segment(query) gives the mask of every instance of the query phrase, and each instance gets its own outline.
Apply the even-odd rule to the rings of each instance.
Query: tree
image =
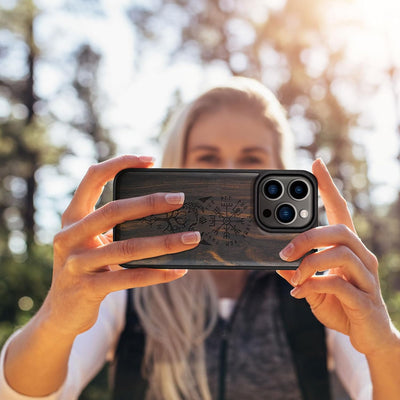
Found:
[[[310,0],[303,1],[289,0],[273,7],[265,3],[241,0],[233,1],[181,1],[170,0],[151,5],[132,6],[128,13],[142,44],[140,48],[141,54],[157,40],[163,40],[165,31],[175,26],[178,38],[176,45],[171,47],[171,63],[179,57],[186,57],[205,65],[220,62],[234,75],[244,75],[260,80],[273,90],[286,109],[298,142],[301,157],[311,159],[323,154],[329,162],[329,168],[342,185],[347,198],[354,203],[357,211],[359,205],[355,199],[360,189],[354,190],[350,178],[355,174],[365,174],[367,170],[362,147],[358,146],[358,158],[354,156],[354,144],[350,135],[351,128],[357,125],[358,112],[345,107],[337,93],[337,86],[342,83],[353,86],[358,82],[355,76],[346,76],[346,72],[338,67],[344,58],[343,49],[332,47],[329,40],[333,28],[329,21],[329,13],[334,4],[329,0],[320,1]]]
[[[360,235],[385,266],[398,263],[398,244],[387,240],[387,231],[397,232],[392,237],[397,238],[398,234],[399,206],[391,215],[385,214],[371,202],[374,186],[368,181],[368,168],[363,139],[354,140],[354,133],[359,127],[366,133],[374,127],[364,125],[360,117],[363,104],[362,98],[372,95],[377,88],[366,79],[364,70],[347,59],[346,42],[338,38],[353,33],[360,33],[364,29],[361,20],[338,18],[340,10],[349,11],[353,4],[347,1],[317,0],[268,2],[237,0],[214,0],[206,1],[184,0],[167,0],[162,2],[134,5],[129,9],[128,14],[136,33],[140,39],[139,53],[142,58],[158,42],[169,46],[170,63],[182,57],[207,66],[215,64],[222,65],[233,75],[244,75],[260,80],[273,90],[286,109],[297,141],[299,159],[304,161],[323,156],[340,189],[349,203]],[[398,307],[400,300],[394,293],[400,286],[399,273],[392,268],[382,274],[383,285],[388,287],[385,295],[390,304],[392,299]],[[389,67],[386,75],[397,82],[398,70]],[[393,86],[397,100],[397,85],[393,81]],[[176,37],[175,41],[166,41],[166,37]],[[391,307],[392,315],[396,316],[395,307]],[[397,282],[395,286],[387,283],[391,281]]]
[[[1,180],[0,209],[2,220],[0,227],[0,262],[2,266],[0,274],[0,291],[3,299],[0,309],[1,322],[0,331],[0,340],[4,341],[14,328],[26,322],[42,303],[51,282],[51,245],[40,241],[37,234],[39,227],[46,230],[46,226],[39,226],[38,212],[42,211],[38,195],[38,174],[42,174],[44,167],[57,171],[56,166],[66,155],[74,155],[74,150],[66,139],[62,145],[54,145],[51,135],[55,130],[74,131],[77,135],[86,136],[93,143],[94,161],[100,161],[114,154],[115,146],[110,137],[108,130],[103,127],[99,111],[107,101],[99,90],[97,73],[102,56],[83,41],[63,60],[54,60],[46,51],[46,44],[37,40],[35,33],[43,12],[36,7],[33,1],[18,1],[13,8],[0,8],[0,20],[2,27],[0,42],[0,173]],[[64,71],[67,64],[71,65],[69,79],[50,95],[40,94],[40,76],[43,80],[43,66]],[[69,118],[61,112],[57,114],[53,106],[61,97],[77,104]],[[103,103],[99,104],[100,95]],[[55,215],[60,210],[54,210]]]

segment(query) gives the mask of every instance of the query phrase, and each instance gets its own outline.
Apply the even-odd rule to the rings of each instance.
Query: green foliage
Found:
[[[346,55],[343,48],[332,39],[341,28],[331,17],[332,6],[349,3],[345,0],[287,0],[272,8],[270,3],[256,0],[164,0],[166,1],[133,3],[128,12],[138,41],[137,64],[144,60],[147,50],[153,51],[157,44],[168,45],[171,62],[184,57],[205,66],[222,65],[231,74],[257,78],[273,90],[286,108],[297,139],[300,158],[312,159],[322,155],[351,207],[359,235],[380,260],[380,273],[383,295],[396,326],[400,328],[400,196],[390,207],[380,208],[371,203],[371,185],[368,179],[368,167],[362,141],[355,143],[351,131],[361,125],[359,118],[360,109],[346,103],[341,88],[352,89],[359,98],[373,90],[360,72],[342,68]],[[69,143],[57,147],[51,142],[50,133],[54,126],[63,126],[65,132],[77,133],[91,140],[96,160],[100,161],[113,155],[116,149],[108,127],[102,126],[101,113],[106,104],[106,96],[99,91],[98,83],[102,54],[85,43],[77,43],[67,59],[55,59],[45,53],[53,38],[39,45],[35,40],[33,27],[43,11],[36,8],[34,1],[19,0],[13,9],[0,9],[0,23],[8,38],[0,47],[0,61],[8,60],[14,48],[20,47],[23,61],[20,70],[8,67],[0,69],[0,99],[11,111],[0,119],[0,299],[0,347],[13,331],[28,321],[41,305],[51,284],[52,247],[37,240],[38,225],[35,218],[40,210],[36,201],[38,188],[37,173],[44,166],[55,166],[74,151]],[[65,76],[65,64],[72,66],[64,84],[51,98],[40,98],[35,91],[35,76],[37,65],[44,61]],[[107,382],[107,366],[100,373],[81,395],[82,400],[104,400],[110,398]],[[98,17],[102,13],[99,3],[93,0],[89,2],[67,1],[73,13],[80,10]],[[75,113],[65,116],[50,110],[52,102],[62,95],[74,104]],[[175,106],[182,103],[180,93],[176,90],[162,125],[166,126]],[[397,71],[388,65],[387,76],[393,82]],[[164,41],[174,36],[177,40]],[[110,187],[105,190],[110,196]]]
[[[37,174],[43,166],[57,165],[64,155],[73,153],[68,146],[56,146],[51,141],[50,132],[56,124],[67,126],[72,130],[92,139],[94,152],[99,161],[114,155],[115,146],[109,135],[108,130],[101,125],[99,108],[107,102],[97,89],[97,73],[102,56],[85,43],[78,43],[68,61],[74,65],[70,79],[60,91],[56,92],[55,96],[61,96],[63,90],[75,97],[81,109],[75,110],[79,117],[73,114],[68,121],[62,115],[55,115],[49,106],[55,98],[40,98],[35,89],[36,70],[39,64],[45,62],[64,74],[64,60],[52,61],[52,54],[49,61],[38,46],[35,40],[33,28],[41,12],[32,1],[21,0],[16,2],[15,7],[5,10],[0,7],[0,20],[3,32],[7,35],[8,41],[0,43],[0,62],[9,68],[0,68],[0,100],[3,106],[3,111],[8,109],[9,113],[0,117],[0,299],[0,348],[13,331],[27,323],[40,307],[51,285],[52,269],[52,246],[39,242],[37,233],[40,228],[47,229],[47,227],[39,227],[36,219],[40,205],[37,201],[38,185]],[[107,398],[104,377],[100,375],[82,396],[86,399],[96,399]],[[15,67],[15,56],[13,52],[16,47],[20,52],[20,64]],[[44,47],[50,43],[51,37]]]
[[[16,329],[22,326],[34,315],[41,305],[46,295],[51,283],[52,269],[52,250],[51,246],[40,245],[34,244],[29,251],[29,253],[14,255],[8,251],[3,251],[0,260],[0,297],[2,300],[0,303],[0,346],[4,344],[5,339]]]

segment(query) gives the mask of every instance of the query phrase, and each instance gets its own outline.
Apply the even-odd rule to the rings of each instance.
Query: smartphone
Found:
[[[296,269],[302,259],[287,263],[279,258],[279,252],[294,236],[317,225],[318,218],[317,195],[317,179],[310,173],[303,170],[183,169],[147,168],[149,169],[126,169],[119,172],[114,180],[113,186],[114,200],[146,195],[157,192],[185,192],[185,201],[182,207],[176,211],[124,222],[115,226],[113,231],[115,241],[138,237],[145,237],[194,230],[201,232],[201,241],[197,247],[183,252],[134,261],[122,265],[127,268],[138,267],[208,269]]]

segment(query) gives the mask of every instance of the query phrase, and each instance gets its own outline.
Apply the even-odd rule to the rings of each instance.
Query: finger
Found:
[[[280,252],[280,257],[286,261],[293,261],[298,259],[314,248],[315,249],[341,245],[346,246],[352,250],[366,267],[373,273],[376,273],[378,264],[376,257],[368,250],[360,239],[346,226],[342,224],[337,225],[332,225],[314,228],[299,234]]]
[[[184,193],[156,193],[149,195],[126,199],[116,200],[108,203],[101,207],[66,229],[65,234],[69,238],[68,242],[71,246],[75,244],[94,237],[113,228],[116,225],[125,221],[139,219],[150,215],[166,213],[180,208],[184,202]]]
[[[73,272],[104,270],[104,266],[112,264],[122,264],[137,260],[155,257],[167,254],[180,252],[191,249],[197,246],[201,239],[200,233],[196,231],[188,232],[152,237],[138,238],[114,242],[102,247],[91,249],[69,257],[66,264]]]
[[[376,285],[371,274],[361,261],[348,247],[339,245],[322,251],[318,253],[314,253],[304,258],[295,273],[291,278],[291,282],[294,286],[301,285],[318,271],[321,272],[328,269],[337,269],[344,278],[349,282],[365,292],[371,292]]]
[[[163,283],[170,282],[183,276],[187,273],[187,269],[172,269],[168,270],[144,268],[140,268],[136,269],[128,269],[113,271],[95,275],[95,282],[97,293],[103,293],[104,296],[113,291],[123,290],[134,287],[141,287]]]
[[[318,183],[319,192],[325,207],[329,224],[344,224],[356,234],[356,231],[346,201],[340,193],[333,181],[323,161],[320,159],[315,160],[312,166],[312,170],[317,179]]]
[[[71,202],[65,211],[62,217],[62,226],[68,225],[81,219],[85,216],[92,212],[102,192],[104,185],[109,181],[113,179],[118,172],[126,168],[144,168],[152,165],[154,161],[153,157],[141,156],[125,155],[108,160],[90,167],[78,187]]]
[[[303,283],[303,285],[295,287],[291,292],[291,295],[296,298],[306,298],[312,309],[316,309],[320,303],[318,294],[327,294],[336,296],[341,303],[352,310],[360,309],[368,305],[359,303],[366,301],[366,297],[363,292],[362,292],[350,283],[336,275],[322,275],[310,279]]]
[[[289,283],[293,286],[292,281],[292,277],[294,276],[295,272],[296,271],[290,270],[276,270],[276,273],[286,280]]]

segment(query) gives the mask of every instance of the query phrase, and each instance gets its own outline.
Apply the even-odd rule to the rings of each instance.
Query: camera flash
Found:
[[[309,214],[307,210],[306,209],[302,209],[299,214],[301,218],[305,219],[306,218],[307,218]]]

